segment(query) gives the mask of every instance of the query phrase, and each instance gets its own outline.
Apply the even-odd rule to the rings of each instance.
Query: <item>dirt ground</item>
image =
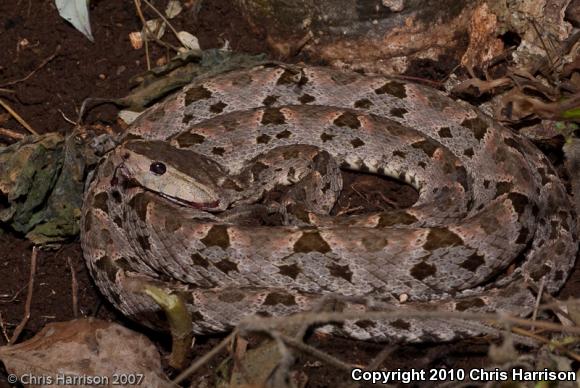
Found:
[[[129,32],[140,30],[141,26],[131,1],[92,0],[90,14],[95,42],[90,42],[59,17],[52,0],[24,1],[0,1],[0,98],[4,100],[40,133],[55,131],[66,133],[73,128],[67,119],[76,120],[81,102],[88,97],[120,97],[128,94],[130,78],[146,70],[144,52],[131,47],[128,37]],[[91,280],[85,267],[78,241],[73,241],[57,250],[40,252],[30,319],[20,339],[30,338],[48,322],[64,321],[74,318],[72,299],[72,273],[77,277],[80,315],[120,322],[137,330],[144,331],[121,316],[103,299]],[[175,28],[192,32],[199,38],[202,48],[222,47],[227,39],[233,50],[254,53],[268,52],[263,39],[252,34],[249,27],[227,0],[206,1],[196,18],[185,12],[174,21]],[[5,332],[9,335],[23,318],[32,246],[20,236],[0,229],[0,321]],[[390,368],[405,367],[481,367],[490,361],[486,358],[487,344],[484,340],[438,345],[406,346],[397,348],[384,364]],[[384,347],[380,345],[333,338],[311,338],[311,343],[354,364],[368,364]],[[308,387],[333,387],[348,382],[349,376],[304,356],[298,363],[308,376]],[[86,119],[89,124],[116,125],[116,108],[106,105],[92,110]],[[563,298],[580,295],[580,271],[575,270],[561,294]],[[198,338],[194,349],[195,357],[204,354],[219,341],[219,337]],[[405,189],[385,182],[385,191],[396,202],[409,196]],[[193,377],[193,387],[205,376],[212,376],[223,355],[205,367]],[[26,133],[20,125],[0,109],[0,127]],[[167,337],[156,333],[146,333],[157,343],[164,354],[168,352]],[[164,50],[155,47],[151,58],[156,59],[166,54]],[[9,386],[0,367],[0,387]],[[356,180],[364,186],[366,177],[348,177]],[[0,346],[7,343],[5,336],[0,333]]]

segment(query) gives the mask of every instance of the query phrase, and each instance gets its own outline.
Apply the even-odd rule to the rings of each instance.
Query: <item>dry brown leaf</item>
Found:
[[[515,122],[534,117],[553,119],[558,118],[559,110],[559,105],[555,103],[547,103],[533,97],[525,95],[521,92],[514,89],[502,97],[502,111],[498,113],[496,117],[503,121],[511,122]]]
[[[494,90],[494,89],[502,87],[511,85],[512,81],[508,78],[502,78],[494,80],[489,80],[489,81],[473,78],[462,82],[454,87],[451,91],[452,94],[463,97],[467,96],[474,97],[479,97],[484,94]]]
[[[37,387],[60,386],[70,384],[80,387],[100,385],[121,387],[126,386],[169,387],[170,383],[162,373],[160,357],[154,345],[144,336],[116,324],[89,318],[49,324],[30,340],[17,345],[0,347],[0,357],[10,375],[9,380],[17,377],[25,386]]]
[[[166,10],[165,8],[165,13],[168,19],[172,19],[176,17],[176,16],[180,14],[183,8],[179,0],[170,0],[167,5]]]

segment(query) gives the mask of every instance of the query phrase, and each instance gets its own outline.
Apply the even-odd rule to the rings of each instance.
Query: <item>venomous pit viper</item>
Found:
[[[310,309],[325,293],[362,297],[391,307],[471,311],[505,310],[520,315],[530,312],[535,299],[527,284],[545,278],[545,291],[556,292],[564,282],[577,254],[575,215],[564,186],[546,158],[530,142],[498,124],[474,108],[455,101],[430,88],[383,77],[309,66],[266,65],[197,80],[179,93],[147,110],[128,130],[123,143],[101,160],[86,194],[82,223],[82,246],[90,271],[103,293],[125,314],[150,325],[163,325],[159,307],[147,296],[127,290],[127,279],[141,279],[183,296],[191,313],[194,333],[223,332],[249,314],[279,316]],[[408,209],[333,218],[327,214],[341,187],[340,168],[396,177],[418,189],[420,199]],[[330,329],[354,338],[375,340],[436,341],[485,333],[485,324],[437,320],[394,319],[383,321],[350,321]],[[264,195],[280,185],[292,185],[285,201],[305,204],[285,214],[286,204],[277,204],[283,221],[254,223],[246,220],[259,219],[276,205],[259,203]],[[363,310],[371,307],[344,304],[336,308]]]

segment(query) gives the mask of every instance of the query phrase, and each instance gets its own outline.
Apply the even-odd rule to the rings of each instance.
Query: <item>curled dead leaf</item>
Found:
[[[181,13],[181,12],[183,8],[180,1],[178,0],[170,0],[167,5],[166,10],[165,8],[165,13],[168,19],[172,19]]]
[[[153,19],[147,21],[144,27],[142,32],[143,36],[151,37],[155,37],[157,39],[161,39],[165,33],[166,27],[166,23],[160,19]]]
[[[498,112],[496,117],[503,121],[516,122],[526,119],[537,117],[543,119],[559,120],[576,119],[580,118],[580,93],[569,98],[554,102],[547,102],[543,101],[538,97],[527,95],[520,91],[514,89],[503,96],[501,105],[502,109]]]
[[[0,357],[8,372],[16,376],[20,382],[27,386],[35,387],[62,386],[68,384],[79,386],[126,386],[169,387],[170,383],[162,373],[160,357],[154,345],[144,336],[116,324],[89,318],[49,324],[30,340],[16,345],[0,347]]]
[[[502,105],[503,107],[497,117],[500,117],[502,121],[513,122],[517,122],[526,119],[531,118],[539,112],[548,112],[547,104],[533,97],[527,96],[520,92],[515,90],[506,94],[502,99]]]
[[[494,80],[481,80],[476,78],[472,78],[462,82],[454,87],[451,91],[451,93],[457,96],[464,97],[479,97],[485,94],[496,90],[501,87],[510,86],[513,82],[508,78],[502,78]]]
[[[177,36],[181,43],[184,47],[190,50],[200,50],[200,47],[198,39],[193,35],[186,31],[181,31],[179,32],[178,32]]]
[[[132,123],[140,116],[142,112],[137,112],[129,110],[122,110],[118,113],[118,117],[122,120],[127,124],[131,124]]]

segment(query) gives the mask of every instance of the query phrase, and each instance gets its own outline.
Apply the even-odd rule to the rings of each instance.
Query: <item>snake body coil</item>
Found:
[[[126,280],[136,279],[151,282],[186,297],[196,334],[227,330],[247,314],[283,315],[310,309],[323,294],[336,294],[366,298],[377,305],[405,308],[474,311],[504,310],[521,315],[531,311],[535,298],[528,285],[545,278],[545,291],[555,292],[563,285],[577,252],[575,215],[564,186],[546,158],[527,140],[501,126],[472,107],[457,102],[429,88],[392,79],[323,68],[273,65],[232,72],[196,81],[180,93],[150,109],[129,128],[125,142],[103,159],[87,192],[82,221],[82,245],[89,268],[103,293],[126,315],[158,325],[158,307],[147,296],[129,291]],[[419,190],[419,200],[409,209],[339,218],[324,215],[340,186],[338,168],[398,177]],[[488,331],[484,324],[435,320],[394,319],[380,322],[359,320],[331,329],[354,338],[378,340],[433,341],[475,335]],[[294,191],[311,203],[300,224],[254,225],[234,221],[241,217],[232,208],[248,209],[277,184],[309,183]],[[365,310],[370,306],[345,303],[335,308]]]

